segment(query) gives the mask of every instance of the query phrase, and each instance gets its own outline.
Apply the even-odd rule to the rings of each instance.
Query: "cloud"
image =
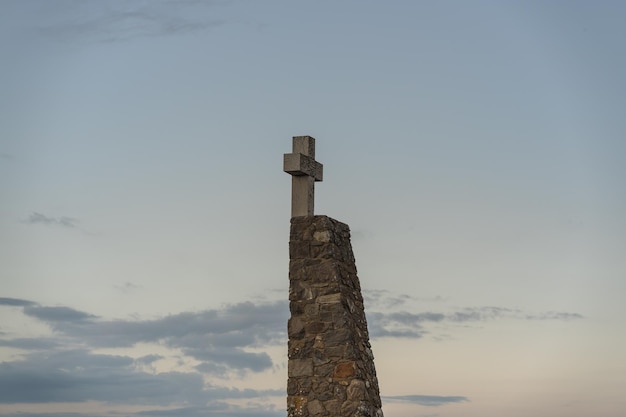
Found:
[[[114,285],[114,288],[120,291],[125,293],[129,293],[137,290],[143,287],[140,286],[135,284],[128,281],[123,284]]]
[[[420,338],[427,333],[419,322],[415,321],[406,325],[400,322],[395,321],[389,314],[378,312],[367,313],[368,327],[368,331],[371,338],[393,337],[398,338]]]
[[[0,339],[0,346],[9,347],[24,350],[52,350],[61,346],[62,346],[61,341],[55,339],[45,338],[14,338],[16,339],[6,340]]]
[[[32,301],[20,299],[4,297],[0,297],[0,305],[9,306],[27,306],[34,305],[37,303],[32,302]]]
[[[165,36],[208,31],[223,24],[223,19],[215,17],[215,1],[185,1],[153,0],[149,2],[79,2],[62,0],[56,1],[53,8],[46,2],[37,2],[25,12],[31,21],[39,22],[31,26],[35,34],[46,39],[66,42],[73,41],[102,43],[127,41],[135,38]]]
[[[530,320],[555,320],[568,321],[572,320],[581,319],[585,317],[577,313],[560,312],[550,311],[537,315],[527,315],[526,318]]]
[[[135,363],[140,364],[147,365],[159,360],[164,359],[164,356],[155,354],[149,354],[151,355],[146,355],[142,357],[138,358],[135,359]]]
[[[70,308],[62,306],[56,307],[51,307],[32,305],[24,306],[24,314],[48,323],[63,322],[72,322],[89,320],[98,317],[93,315]]]
[[[185,312],[149,320],[103,320],[94,315],[64,306],[42,306],[30,301],[2,297],[0,304],[22,307],[24,314],[46,324],[58,335],[76,343],[84,344],[93,348],[125,348],[132,347],[140,343],[153,343],[180,350],[184,355],[195,359],[201,363],[196,370],[223,375],[229,371],[242,372],[260,372],[274,366],[271,359],[266,352],[249,352],[245,349],[281,343],[286,343],[286,324],[288,317],[288,307],[285,301],[271,303],[259,304],[248,302],[225,306],[221,309],[215,309],[196,312]],[[5,346],[19,343],[14,341],[3,341]],[[27,341],[22,341],[22,348],[26,348]]]
[[[133,413],[131,412],[124,413],[123,416],[150,417],[204,417],[208,416],[215,417],[279,417],[284,416],[284,412],[275,410],[271,407],[251,406],[247,407],[243,407],[222,402],[215,401],[208,405],[150,410]],[[113,414],[71,413],[33,413],[17,412],[19,413],[0,414],[3,417],[109,417]]]
[[[370,337],[375,338],[384,337],[407,338],[420,338],[429,332],[423,327],[430,323],[461,323],[482,322],[496,320],[551,320],[568,321],[585,318],[577,313],[548,311],[536,314],[530,314],[518,309],[489,306],[469,307],[450,312],[427,312],[413,313],[404,311],[398,312],[371,312],[367,313]]]
[[[277,416],[283,414],[265,406],[233,405],[228,401],[254,399],[285,395],[282,389],[251,390],[230,388],[207,384],[205,378],[212,376],[223,377],[233,373],[241,375],[268,370],[274,365],[270,356],[258,348],[286,344],[287,301],[231,304],[218,308],[194,312],[185,312],[144,320],[105,319],[67,306],[45,306],[29,300],[1,297],[0,305],[21,308],[25,315],[48,325],[53,332],[53,337],[0,338],[0,346],[23,350],[20,358],[0,364],[0,403],[96,402],[152,406],[153,410],[139,413],[144,416],[169,416],[194,417],[202,415],[239,417],[244,416]],[[396,312],[367,312],[371,337],[419,338],[428,335],[428,326],[503,319],[528,320],[570,320],[582,317],[576,313],[550,312],[530,314],[518,309],[487,306],[457,309],[452,311]],[[466,397],[448,396],[406,395],[385,397],[389,401],[403,401],[431,407],[467,401]],[[157,362],[165,363],[174,358],[192,368],[192,372],[157,372]],[[102,349],[135,347],[140,344],[144,352],[141,357],[133,357],[123,354],[102,353]],[[177,352],[156,354],[144,349],[151,345],[159,345]],[[81,413],[80,417],[99,417]]]
[[[43,214],[37,212],[33,212],[24,223],[31,224],[57,225],[69,228],[75,228],[78,220],[73,218],[63,216],[55,218],[56,217],[49,217]]]
[[[165,372],[154,374],[137,371],[136,360],[128,356],[100,354],[95,354],[85,349],[75,349],[44,353],[40,352],[26,355],[23,360],[0,363],[0,403],[32,403],[97,401],[102,402],[167,406],[172,405],[202,405],[209,401],[254,398],[282,394],[281,390],[260,390],[228,388],[206,384],[199,373]]]
[[[387,290],[367,289],[363,291],[363,296],[368,308],[396,308],[400,306],[405,305],[409,302],[432,303],[439,303],[446,300],[441,296],[427,297],[418,297],[408,294],[394,294]]]
[[[1,417],[109,417],[102,414],[91,414],[66,412],[60,413],[51,413],[47,412],[43,413],[32,413],[20,411],[16,413],[4,413],[0,414]]]
[[[271,359],[265,352],[251,352],[247,349],[280,344],[286,341],[286,322],[288,318],[288,306],[286,301],[277,301],[270,303],[259,303],[247,302],[229,305],[219,309],[212,309],[195,312],[185,312],[147,320],[105,320],[89,313],[62,306],[41,306],[27,300],[7,298],[0,298],[0,305],[21,306],[24,314],[47,324],[60,336],[66,337],[95,348],[129,348],[141,343],[156,343],[181,351],[184,355],[201,362],[195,366],[198,371],[222,375],[230,371],[243,372],[260,372],[273,366]],[[367,311],[370,338],[386,337],[418,339],[428,334],[428,325],[482,322],[496,320],[559,320],[568,321],[583,318],[580,314],[554,311],[532,314],[517,309],[489,306],[459,309],[455,311],[441,312],[428,311],[416,313],[404,311],[388,312]]]
[[[400,396],[383,396],[383,400],[389,401],[400,402],[405,402],[412,403],[424,406],[429,406],[433,407],[440,406],[452,403],[467,402],[470,400],[466,397],[462,396],[443,396],[421,395],[404,395]]]
[[[284,411],[277,411],[270,407],[253,406],[244,408],[226,403],[216,402],[207,407],[190,407],[162,410],[153,410],[140,412],[136,414],[137,416],[152,417],[204,417],[208,416],[215,417],[278,417],[284,415]],[[282,391],[280,395],[285,395]]]

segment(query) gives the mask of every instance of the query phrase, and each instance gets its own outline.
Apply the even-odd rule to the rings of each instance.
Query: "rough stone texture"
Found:
[[[289,270],[290,288],[289,294],[291,317],[288,323],[288,373],[287,397],[288,417],[382,417],[381,401],[365,316],[361,291],[350,241],[350,234],[348,226],[326,216],[292,217],[289,249],[290,255],[290,266]]]

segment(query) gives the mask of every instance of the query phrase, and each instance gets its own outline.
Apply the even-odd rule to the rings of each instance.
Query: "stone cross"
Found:
[[[293,151],[289,154],[284,154],[284,171],[292,175],[292,204],[291,217],[314,216],[314,181],[322,181],[323,177],[323,165],[315,160],[315,139],[310,136],[297,136],[293,138]]]

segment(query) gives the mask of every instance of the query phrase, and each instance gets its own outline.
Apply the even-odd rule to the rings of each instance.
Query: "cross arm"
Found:
[[[313,177],[315,181],[323,181],[323,165],[316,161],[312,157],[298,153],[291,153],[289,154],[284,154],[284,171],[295,176],[308,176]]]

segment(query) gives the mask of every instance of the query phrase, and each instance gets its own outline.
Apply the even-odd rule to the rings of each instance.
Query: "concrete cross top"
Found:
[[[284,171],[292,175],[292,206],[291,217],[313,216],[314,212],[314,181],[322,181],[323,177],[323,165],[315,160],[315,139],[310,136],[297,136],[293,138],[293,151],[289,154],[284,154]]]

